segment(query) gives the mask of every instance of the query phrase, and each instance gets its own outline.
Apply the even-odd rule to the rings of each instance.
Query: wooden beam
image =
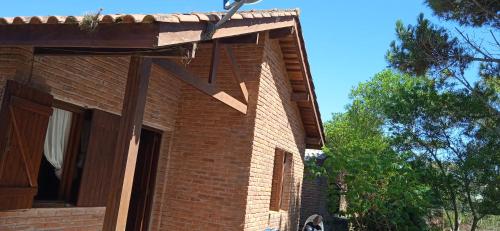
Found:
[[[81,47],[104,48],[154,48],[172,45],[203,41],[202,35],[206,29],[206,22],[197,22],[169,23],[159,22],[157,23],[100,23],[98,27],[92,31],[82,30],[79,24],[16,24],[0,25],[0,47],[34,46],[35,47]],[[294,26],[295,24],[295,16],[283,16],[278,19],[273,17],[269,18],[256,18],[249,20],[244,19],[240,20],[230,20],[215,32],[212,39],[240,36],[271,30]],[[252,38],[251,34],[248,38]]]
[[[288,37],[294,34],[295,32],[295,28],[292,26],[288,27],[278,29],[270,30],[269,33],[269,38],[272,39],[280,39],[286,37]]]
[[[220,43],[225,45],[228,44],[258,44],[260,33],[251,33],[253,34],[248,34],[237,36],[223,38],[219,39],[219,41]]]
[[[130,199],[139,144],[144,112],[145,108],[147,92],[152,63],[151,59],[138,56],[132,56],[130,62],[125,94],[123,102],[122,115],[118,132],[113,173],[111,177],[111,182],[114,182],[111,188],[105,214],[104,229],[108,231],[115,230],[125,230]]]
[[[296,102],[309,102],[310,100],[310,95],[306,92],[292,92],[291,97],[291,101]]]
[[[307,58],[307,55],[303,46],[304,42],[300,32],[300,24],[296,23],[294,26],[297,33],[294,33],[294,38],[297,48],[298,48],[299,58],[301,65],[301,70],[305,80],[305,86],[307,90],[311,95],[312,108],[313,110],[318,132],[320,135],[321,144],[324,144],[324,136],[323,127],[318,109],[318,105],[314,96],[314,90],[311,82],[312,80]]]
[[[181,58],[194,58],[196,53],[197,45],[196,43],[189,43],[187,44],[183,44],[166,47],[152,49],[146,48],[102,48],[74,47],[37,47],[34,51],[35,55],[40,56],[137,56],[148,57]]]
[[[172,74],[176,77],[199,90],[208,95],[220,101],[234,109],[244,114],[248,113],[247,112],[247,105],[241,102],[230,95],[224,92],[219,90],[215,85],[211,85],[207,83],[201,78],[192,74],[187,71],[182,67],[173,61],[165,59],[153,59],[153,63],[164,70]]]
[[[218,67],[220,60],[220,52],[219,41],[217,40],[213,40],[212,52],[210,69],[208,81],[209,84],[215,84],[217,75]]]
[[[231,65],[231,69],[233,74],[233,76],[239,85],[241,91],[244,97],[246,102],[248,103],[248,91],[246,85],[246,84],[240,74],[241,74],[238,63],[237,62],[234,55],[233,51],[231,47],[227,45],[224,46],[224,47],[229,60]]]
[[[278,19],[274,18],[255,18],[251,20],[231,20],[227,22],[220,28],[216,31],[212,37],[214,39],[250,34],[270,30],[293,26],[295,25],[295,16],[283,16]],[[158,46],[163,46],[175,44],[199,41],[204,41],[203,34],[206,29],[206,23],[163,23],[160,24],[158,40]]]
[[[87,47],[100,48],[104,47],[111,48],[153,48],[157,47],[157,38],[159,25],[156,23],[102,23],[93,31],[88,31],[82,30],[78,24],[18,24],[0,25],[0,46],[24,46],[47,47]]]
[[[322,141],[322,139],[317,137],[307,137],[306,140],[306,144],[308,145],[312,145],[316,147],[321,147]]]

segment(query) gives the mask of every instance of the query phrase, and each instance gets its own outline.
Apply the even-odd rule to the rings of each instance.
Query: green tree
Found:
[[[498,119],[480,99],[467,90],[438,85],[435,79],[424,76],[414,76],[406,74],[400,74],[387,70],[376,75],[371,81],[361,84],[353,93],[354,101],[362,104],[380,120],[384,122],[384,132],[391,141],[391,147],[399,153],[411,153],[414,169],[421,169],[416,174],[423,171],[425,175],[419,179],[431,186],[438,201],[435,205],[441,205],[446,209],[451,209],[454,214],[447,214],[451,221],[454,230],[458,230],[459,224],[459,212],[464,211],[471,212],[473,217],[471,230],[475,230],[480,219],[489,214],[499,214],[500,178],[500,138],[496,128],[500,125]]]
[[[338,194],[344,194],[348,205],[346,214],[350,219],[355,230],[426,230],[425,217],[427,205],[427,200],[426,196],[429,188],[418,182],[411,165],[405,160],[405,156],[400,155],[390,148],[390,142],[384,135],[382,131],[383,121],[373,115],[358,101],[349,106],[348,112],[341,114],[335,114],[332,119],[325,124],[327,143],[324,151],[327,157],[322,166],[315,169],[315,173],[324,175],[328,177],[328,181],[338,183],[339,178],[343,180],[341,184],[345,186],[346,191],[339,192],[339,184],[332,184],[330,188],[331,201],[338,202]]]
[[[392,42],[386,56],[391,67],[405,74],[384,73],[384,78],[403,81],[405,84],[386,83],[377,87],[367,87],[358,93],[358,97],[365,99],[378,96],[370,107],[375,108],[386,121],[396,144],[400,149],[413,152],[422,167],[426,168],[430,177],[426,178],[433,185],[443,204],[453,209],[453,215],[449,215],[454,230],[459,230],[459,211],[469,211],[473,216],[471,230],[475,230],[480,219],[487,214],[500,214],[500,190],[500,99],[500,44],[498,38],[500,23],[498,1],[489,0],[453,1],[425,0],[426,3],[440,19],[457,23],[465,28],[455,27],[453,31],[434,25],[420,14],[415,26],[411,25],[405,26],[399,20],[396,24],[397,40]],[[480,30],[489,32],[487,36],[474,39],[463,31]],[[478,77],[466,75],[468,68],[479,66]],[[394,96],[379,92],[388,91]]]
[[[461,25],[474,26],[478,27],[485,25],[490,25],[496,27],[500,27],[500,18],[498,14],[500,10],[500,5],[497,0],[463,0],[459,1],[445,0],[425,0],[426,4],[433,10],[436,15],[447,20],[453,20],[458,21]]]

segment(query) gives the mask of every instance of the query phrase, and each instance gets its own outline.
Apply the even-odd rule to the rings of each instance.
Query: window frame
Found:
[[[290,162],[289,170],[293,173],[293,154],[284,150],[279,148],[275,148],[275,152],[273,166],[273,170],[270,201],[270,205],[269,210],[272,211],[288,210],[287,208],[283,208],[283,204],[284,204],[283,200],[285,191],[285,177],[292,177],[291,174],[286,173],[288,161]]]
[[[76,206],[74,203],[71,203],[72,197],[73,177],[74,178],[81,139],[83,125],[86,111],[85,108],[60,100],[54,99],[53,102],[52,108],[55,108],[71,112],[72,116],[69,135],[68,139],[68,143],[64,154],[64,158],[57,198],[56,200],[48,200],[43,202],[63,202],[64,200],[65,205],[70,204]],[[36,200],[36,199],[32,202],[35,204],[41,202],[41,200]],[[45,207],[42,202],[39,207]]]

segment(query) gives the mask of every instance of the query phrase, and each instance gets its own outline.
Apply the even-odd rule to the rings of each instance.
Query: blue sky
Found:
[[[349,102],[348,95],[352,87],[363,81],[367,80],[387,66],[384,55],[388,48],[391,41],[395,39],[394,29],[396,20],[401,19],[406,24],[415,24],[418,13],[422,12],[434,22],[439,21],[431,16],[430,10],[423,4],[423,0],[398,0],[346,1],[336,0],[332,1],[322,0],[265,0],[258,4],[243,7],[247,9],[301,8],[301,20],[311,67],[323,121],[331,119],[331,113],[344,111],[344,106]],[[81,15],[87,12],[92,12],[102,8],[104,13],[179,13],[222,10],[222,0],[99,0],[52,0],[48,1],[34,0],[24,0],[22,1],[6,1],[0,9],[0,16],[8,16]]]

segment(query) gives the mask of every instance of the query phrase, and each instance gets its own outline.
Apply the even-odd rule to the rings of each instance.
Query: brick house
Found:
[[[297,10],[240,12],[210,36],[206,36],[207,25],[221,18],[221,13],[144,15],[102,15],[98,17],[28,17],[0,18],[0,169],[0,230],[199,230],[263,230],[268,227],[283,230],[297,230],[300,213],[305,148],[318,149],[323,145],[324,137]]]

